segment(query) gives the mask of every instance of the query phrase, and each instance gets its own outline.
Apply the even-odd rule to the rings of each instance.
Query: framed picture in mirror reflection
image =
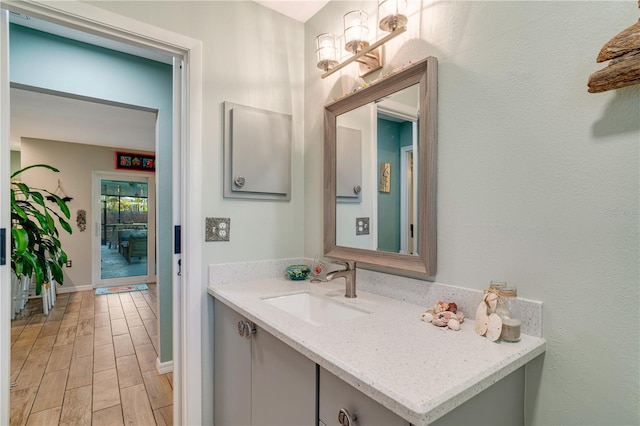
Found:
[[[380,163],[379,182],[379,192],[388,193],[390,192],[391,170],[391,164],[387,162]]]

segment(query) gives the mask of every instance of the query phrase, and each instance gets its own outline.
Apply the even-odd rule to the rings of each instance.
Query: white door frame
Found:
[[[0,203],[0,227],[6,230],[5,252],[7,256],[6,265],[0,265],[0,424],[9,424],[10,406],[10,337],[12,301],[10,279],[11,274],[10,259],[10,209],[7,203]],[[10,194],[10,170],[9,123],[10,119],[9,108],[8,49],[8,12],[0,9],[0,200],[9,200]]]
[[[157,282],[155,272],[156,234],[156,182],[155,175],[146,176],[140,173],[116,171],[92,171],[92,215],[93,231],[91,240],[92,260],[92,284],[94,288],[110,285],[124,285],[142,282]],[[148,183],[148,222],[147,273],[141,281],[141,276],[108,279],[108,283],[101,278],[101,223],[102,219],[101,192],[101,183],[104,179],[109,180],[139,182]]]
[[[181,84],[182,95],[174,100],[174,129],[179,129],[179,133],[174,132],[174,146],[179,144],[180,156],[174,159],[173,170],[181,176],[180,196],[174,198],[173,205],[179,205],[182,228],[182,261],[180,278],[174,280],[173,298],[174,418],[174,424],[202,424],[201,331],[201,319],[204,297],[200,240],[202,234],[200,197],[188,195],[201,193],[202,109],[202,42],[197,40],[110,12],[85,3],[75,2],[48,3],[44,1],[27,0],[19,2],[2,2],[2,8],[104,37],[166,53],[180,59],[183,64]],[[10,318],[9,312],[10,299],[8,295],[9,269],[3,265],[0,270],[3,285],[0,286],[0,315],[0,424],[9,424]],[[8,49],[2,48],[0,52],[0,150],[0,175],[0,195],[6,200],[9,196],[9,171],[9,106]],[[7,43],[8,25],[8,14],[2,9],[3,20],[0,43]],[[3,206],[0,216],[0,226],[9,229],[8,208]],[[174,279],[178,266],[174,265]]]
[[[400,227],[401,233],[400,254],[417,254],[417,240],[415,237],[411,238],[409,226],[412,224],[417,227],[417,204],[418,206],[417,197],[418,197],[417,190],[417,170],[414,169],[416,156],[415,155],[417,144],[417,123],[414,122],[413,143],[414,144],[402,147],[400,151],[401,164],[400,203],[400,215],[401,223]],[[410,154],[413,154],[412,171],[412,181],[408,180],[408,172],[410,164],[409,159]],[[418,230],[414,228],[414,237]]]
[[[400,254],[410,254],[408,230],[409,222],[409,215],[408,211],[409,205],[409,183],[408,179],[409,159],[409,153],[413,153],[413,146],[405,146],[400,148],[400,232]]]

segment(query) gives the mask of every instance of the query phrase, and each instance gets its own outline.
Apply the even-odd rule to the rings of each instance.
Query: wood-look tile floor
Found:
[[[172,373],[158,375],[156,367],[158,345],[155,284],[147,291],[95,296],[93,291],[59,294],[55,306],[48,316],[44,316],[38,299],[29,301],[22,319],[12,321],[11,354],[11,381],[18,383],[11,391],[11,425],[171,425],[173,416],[172,395],[173,380]]]

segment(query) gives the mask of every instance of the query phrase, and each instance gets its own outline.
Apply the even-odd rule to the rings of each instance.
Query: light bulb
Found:
[[[383,30],[383,31],[392,32],[401,27],[405,26],[407,23],[407,17],[401,13],[407,8],[407,0],[379,0],[378,8],[379,24],[379,28]]]
[[[316,37],[316,43],[317,47],[316,51],[317,57],[317,67],[324,70],[325,72],[335,67],[338,63],[337,56],[338,58],[338,51],[336,45],[336,36],[332,34],[327,33],[321,34]]]
[[[344,15],[344,24],[345,46],[346,50],[352,53],[357,53],[369,46],[368,38],[369,30],[367,24],[368,17],[367,13],[363,11],[355,10]]]

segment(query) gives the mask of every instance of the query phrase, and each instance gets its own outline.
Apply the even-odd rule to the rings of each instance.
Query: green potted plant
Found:
[[[11,217],[12,221],[11,258],[12,271],[19,277],[34,277],[36,285],[36,294],[41,294],[43,282],[48,281],[49,271],[53,279],[59,284],[63,284],[64,278],[62,268],[67,261],[67,255],[61,246],[57,222],[62,229],[71,234],[73,230],[67,221],[70,217],[70,212],[65,201],[55,194],[43,189],[33,188],[22,182],[13,180],[16,176],[31,168],[40,167],[59,172],[55,167],[43,164],[36,164],[17,171],[11,175]],[[46,204],[44,193],[47,193],[46,198],[55,202],[51,206],[57,206],[61,214]]]

